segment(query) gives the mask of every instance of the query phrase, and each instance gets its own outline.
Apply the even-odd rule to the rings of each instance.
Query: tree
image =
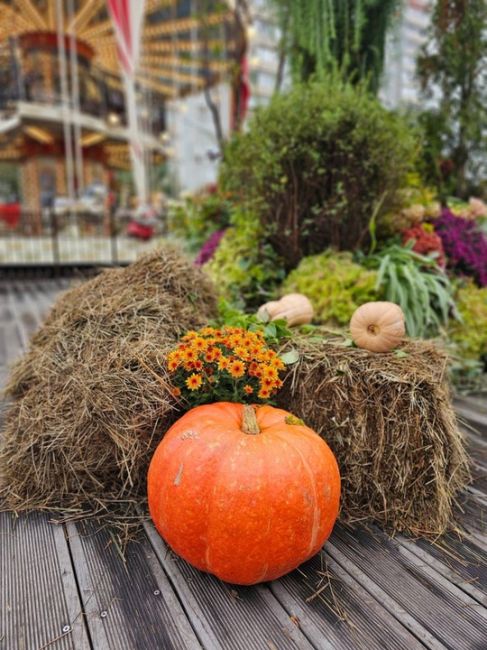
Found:
[[[487,143],[487,4],[485,0],[437,0],[433,12],[429,38],[418,59],[417,71],[424,97],[431,102],[432,107],[420,117],[425,128],[427,173],[430,180],[436,180],[441,194],[452,193],[463,198],[468,198],[469,193],[478,188],[479,181],[485,176],[487,165],[485,155]]]
[[[339,70],[343,76],[354,83],[364,79],[368,80],[370,89],[374,92],[378,91],[383,67],[386,35],[396,8],[400,5],[400,0],[272,0],[277,7],[283,36],[282,45],[289,58],[294,81],[306,81],[311,77],[323,78],[329,73]]]

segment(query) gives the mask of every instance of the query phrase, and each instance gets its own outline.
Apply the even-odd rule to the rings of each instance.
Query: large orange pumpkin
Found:
[[[329,537],[338,513],[340,492],[340,475],[335,457],[323,439],[286,411],[268,406],[251,406],[234,403],[222,402],[196,407],[187,413],[171,427],[159,445],[151,462],[148,475],[148,494],[150,514],[159,532],[176,553],[199,569],[211,573],[228,582],[247,585],[275,579],[290,571],[315,554]]]

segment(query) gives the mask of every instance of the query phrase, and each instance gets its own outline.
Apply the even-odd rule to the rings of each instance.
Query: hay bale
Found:
[[[457,426],[445,377],[447,360],[443,352],[429,342],[410,342],[403,349],[405,356],[393,354],[375,354],[343,345],[343,340],[333,339],[326,341],[303,337],[294,342],[301,352],[301,361],[292,369],[278,398],[280,404],[304,419],[307,424],[323,435],[335,453],[340,466],[342,479],[342,521],[373,520],[389,530],[409,532],[416,535],[437,535],[445,531],[453,523],[452,510],[456,494],[468,483],[469,471],[463,436]]]
[[[148,462],[161,435],[177,416],[162,367],[165,353],[183,331],[205,325],[216,313],[216,299],[214,289],[202,271],[194,267],[175,250],[168,248],[151,253],[125,269],[108,270],[62,295],[33,339],[28,351],[13,370],[5,392],[14,399],[7,412],[0,455],[1,498],[4,507],[18,511],[33,508],[59,508],[76,514],[86,506],[104,509],[121,502],[126,503],[145,492],[145,479]]]

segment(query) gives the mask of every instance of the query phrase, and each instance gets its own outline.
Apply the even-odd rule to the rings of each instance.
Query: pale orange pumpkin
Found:
[[[374,352],[388,352],[397,347],[405,337],[405,321],[403,311],[397,304],[389,302],[369,302],[359,307],[352,316],[350,323],[351,337],[358,347]]]
[[[323,439],[288,412],[269,406],[254,406],[223,402],[196,407],[188,412],[170,428],[156,450],[148,472],[148,498],[150,513],[158,531],[176,553],[199,569],[213,574],[226,581],[238,584],[252,584],[275,579],[292,570],[319,550],[330,534],[338,514],[340,491],[339,471],[334,455]]]
[[[310,301],[305,295],[297,293],[284,295],[279,301],[271,301],[261,306],[258,312],[260,314],[267,312],[270,320],[285,319],[289,327],[311,323],[314,313],[313,307]]]

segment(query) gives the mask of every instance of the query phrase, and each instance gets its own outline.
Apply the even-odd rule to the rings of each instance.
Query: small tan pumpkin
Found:
[[[280,306],[280,301],[270,301],[265,304],[259,308],[258,314],[262,315],[265,311],[271,320],[272,320],[275,315],[279,312]]]
[[[352,316],[350,324],[351,337],[358,347],[374,352],[387,352],[397,347],[405,337],[405,322],[403,310],[396,304],[389,302],[369,302],[359,307]]]
[[[311,303],[305,295],[297,293],[284,295],[279,301],[272,301],[267,303],[261,307],[258,312],[260,314],[267,313],[271,320],[285,319],[289,327],[310,323],[313,317],[314,311]]]

